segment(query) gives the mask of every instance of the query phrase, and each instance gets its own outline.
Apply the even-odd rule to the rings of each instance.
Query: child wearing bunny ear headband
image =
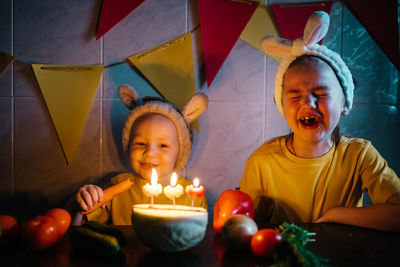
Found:
[[[274,93],[276,105],[292,130],[291,134],[274,139],[262,145],[249,157],[240,185],[241,190],[252,196],[256,212],[255,220],[261,223],[304,222],[335,222],[377,229],[400,231],[400,180],[368,140],[340,136],[338,124],[341,116],[346,116],[352,107],[354,86],[352,76],[348,68],[338,54],[317,43],[326,35],[329,25],[329,15],[320,11],[314,13],[309,19],[306,25],[303,38],[292,41],[281,39],[275,36],[267,36],[262,40],[261,45],[264,51],[273,55],[283,57],[276,74]],[[362,194],[366,189],[374,205],[362,208]]]
[[[123,104],[131,110],[125,123],[122,134],[123,150],[129,154],[131,165],[134,173],[123,173],[111,179],[111,184],[116,184],[127,179],[134,181],[131,188],[115,197],[102,209],[98,209],[87,215],[89,220],[95,220],[116,225],[130,225],[132,204],[149,203],[149,198],[144,195],[142,191],[143,186],[150,181],[153,167],[158,173],[158,182],[165,185],[169,184],[172,172],[178,172],[185,167],[190,156],[192,141],[192,131],[190,123],[201,115],[208,107],[208,98],[205,94],[197,93],[190,98],[181,111],[163,99],[151,97],[146,97],[140,100],[135,90],[126,85],[119,87],[119,96]],[[82,211],[90,210],[94,205],[102,199],[102,189],[95,185],[84,185],[79,191],[76,196],[77,203]],[[158,204],[171,204],[171,200],[167,198],[164,194],[160,194],[154,202]],[[190,205],[192,199],[184,195],[176,199],[176,204]],[[195,205],[207,208],[207,199],[203,196],[195,201]],[[192,183],[180,176],[177,182],[184,188]]]

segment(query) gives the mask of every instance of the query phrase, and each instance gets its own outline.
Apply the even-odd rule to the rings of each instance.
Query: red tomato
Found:
[[[267,258],[271,257],[274,251],[274,246],[279,243],[282,237],[281,236],[278,232],[272,229],[261,229],[254,234],[251,240],[251,248],[254,254],[261,257]]]
[[[19,236],[20,229],[18,223],[14,217],[10,215],[0,215],[0,247],[7,247],[11,246],[15,243]]]
[[[59,233],[59,237],[58,240],[59,240],[64,236],[66,232],[69,228],[71,223],[71,216],[67,210],[59,208],[55,208],[50,210],[45,214],[45,215],[53,218],[57,224]]]
[[[51,246],[55,244],[58,240],[59,234],[57,224],[54,219],[48,216],[43,216],[39,215],[27,221],[22,225],[22,237],[26,245],[31,248],[35,250],[42,250]]]
[[[214,209],[214,217],[213,226],[215,231],[220,234],[225,221],[235,214],[243,214],[253,219],[254,217],[254,211],[251,197],[247,194],[238,190],[226,190],[221,194],[216,203]]]

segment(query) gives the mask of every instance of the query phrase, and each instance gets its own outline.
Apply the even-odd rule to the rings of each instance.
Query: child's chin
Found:
[[[149,172],[139,171],[141,172],[136,172],[137,175],[145,179],[145,180],[149,180],[150,182],[151,178],[151,173],[152,175],[151,169]]]

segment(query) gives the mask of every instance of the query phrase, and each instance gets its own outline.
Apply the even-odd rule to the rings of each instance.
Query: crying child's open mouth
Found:
[[[304,126],[308,127],[317,126],[319,122],[319,118],[318,118],[315,116],[305,116],[307,117],[303,117],[300,119],[300,123]]]

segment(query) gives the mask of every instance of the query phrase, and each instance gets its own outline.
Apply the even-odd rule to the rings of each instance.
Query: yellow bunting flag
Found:
[[[104,66],[101,65],[97,66],[73,66],[32,64],[32,67],[55,127],[68,164],[74,159],[79,143],[82,131],[88,116],[98,85]]]
[[[0,74],[2,73],[11,62],[13,58],[12,56],[4,52],[0,51]]]
[[[240,39],[244,41],[255,48],[263,52],[260,45],[260,42],[263,37],[269,34],[277,35],[277,33],[273,22],[263,1],[261,1],[245,28],[240,35]],[[279,57],[271,56],[266,54],[278,62],[282,59]]]
[[[159,46],[130,57],[128,58],[145,77],[146,77],[159,93],[171,103],[180,109],[182,109],[184,105],[196,91],[194,75],[194,70],[191,35],[192,34],[188,33]],[[198,123],[196,120],[192,125],[198,131]]]

